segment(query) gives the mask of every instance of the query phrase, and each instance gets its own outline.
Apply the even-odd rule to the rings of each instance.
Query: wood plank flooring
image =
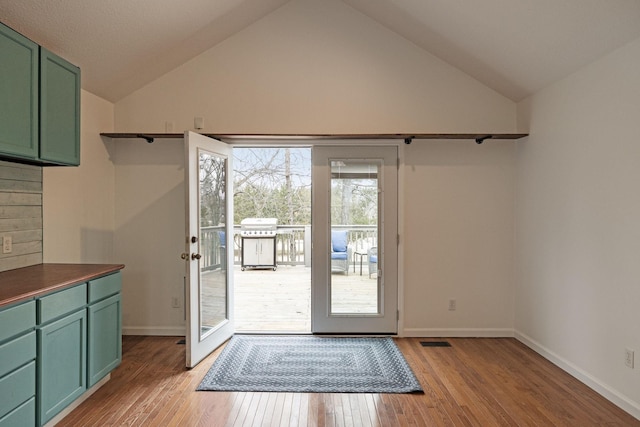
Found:
[[[511,338],[497,339],[448,339],[452,347],[422,347],[416,338],[396,339],[397,343],[425,390],[425,394],[350,394],[207,392],[194,391],[218,355],[220,348],[191,371],[184,368],[185,350],[176,337],[143,337],[125,336],[123,342],[123,363],[112,373],[112,379],[61,422],[59,426],[332,426],[640,426],[640,422],[605,399],[516,340]]]

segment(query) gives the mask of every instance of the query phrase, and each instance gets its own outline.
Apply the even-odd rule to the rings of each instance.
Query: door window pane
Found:
[[[226,221],[227,203],[226,194],[227,164],[226,159],[205,151],[199,151],[199,253],[201,257],[199,261],[199,271],[200,333],[202,339],[228,318],[227,295],[227,258],[226,241],[227,230],[225,225]]]
[[[382,162],[377,160],[333,159],[331,165],[330,219],[331,223],[330,264],[330,310],[331,314],[380,314],[380,290],[377,278],[378,264],[378,240],[380,219],[379,186],[379,178]]]

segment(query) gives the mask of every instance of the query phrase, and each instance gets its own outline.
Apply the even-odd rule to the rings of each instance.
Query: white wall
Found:
[[[81,165],[77,167],[43,167],[43,240],[44,262],[79,263],[119,263],[123,259],[113,253],[114,225],[114,201],[115,173],[108,149],[113,143],[100,137],[98,133],[112,131],[114,127],[114,117],[113,104],[84,90],[81,93]]]
[[[176,133],[193,126],[193,116],[205,117],[205,132],[273,133],[513,132],[516,127],[515,104],[338,1],[294,0],[236,35],[115,104],[116,128],[119,132],[165,132],[165,121],[173,121]],[[512,334],[513,323],[512,274],[513,216],[513,142],[490,141],[479,147],[471,141],[416,141],[407,148],[406,206],[401,207],[407,221],[405,249],[406,324],[411,334],[430,334],[445,330],[448,334],[495,335]],[[139,140],[116,143],[116,252],[127,264],[124,281],[135,285],[124,293],[124,326],[128,333],[176,333],[183,326],[183,308],[171,309],[171,297],[182,297],[182,252],[184,212],[181,140],[160,141],[150,145]],[[458,298],[459,309],[453,313],[446,311],[448,298]],[[423,215],[428,215],[428,227],[424,227]]]
[[[405,334],[411,336],[511,336],[513,331],[514,195],[514,161],[516,141],[489,141],[480,146],[468,141],[416,141],[405,149],[404,177],[406,188],[404,195],[406,201],[404,234],[405,238],[404,272],[405,276],[404,317]],[[456,299],[456,311],[448,311],[449,299]]]
[[[165,121],[173,122],[176,132],[192,129],[195,116],[204,117],[204,132],[229,133],[421,133],[512,132],[516,126],[515,104],[466,75],[337,0],[294,0],[213,48],[120,101],[116,105],[116,129],[120,132],[165,132]]]
[[[636,364],[640,363],[640,285],[640,191],[640,38],[527,100],[519,106],[523,126],[530,125],[530,138],[518,146],[517,165],[518,172],[516,222],[517,248],[516,327],[521,339],[612,399],[640,418],[640,365],[633,370],[624,366],[624,351],[626,347],[636,351]]]
[[[116,172],[115,252],[126,265],[123,274],[123,326],[125,334],[154,335],[184,335],[184,315],[182,306],[184,298],[183,278],[186,266],[179,256],[184,250],[185,231],[184,152],[182,139],[156,140],[152,145],[141,139],[131,140],[120,140],[116,143],[114,161]],[[181,305],[179,309],[171,308],[171,301],[174,297],[179,299]]]

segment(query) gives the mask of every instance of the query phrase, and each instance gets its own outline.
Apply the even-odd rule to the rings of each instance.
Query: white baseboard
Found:
[[[401,332],[400,336],[405,337],[463,337],[467,338],[476,337],[500,338],[509,337],[514,337],[514,331],[510,328],[444,328],[440,329],[436,328],[406,328]]]
[[[123,335],[131,335],[154,336],[185,336],[185,327],[164,327],[128,326],[124,326],[123,329]]]
[[[530,337],[520,332],[515,331],[515,338],[554,364],[573,376],[616,405],[636,418],[640,420],[640,403],[633,401],[591,375],[542,345]]]

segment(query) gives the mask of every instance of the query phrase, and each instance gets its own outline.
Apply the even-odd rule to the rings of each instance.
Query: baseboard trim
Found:
[[[616,405],[636,418],[640,420],[640,403],[633,401],[567,360],[563,358],[530,337],[518,331],[515,331],[515,338],[554,364],[573,376]]]
[[[400,336],[405,337],[462,337],[466,338],[477,337],[497,338],[514,337],[514,330],[510,328],[444,328],[440,329],[436,328],[404,328]]]
[[[185,336],[185,327],[160,327],[128,326],[123,328],[123,335],[131,335],[154,336]]]

